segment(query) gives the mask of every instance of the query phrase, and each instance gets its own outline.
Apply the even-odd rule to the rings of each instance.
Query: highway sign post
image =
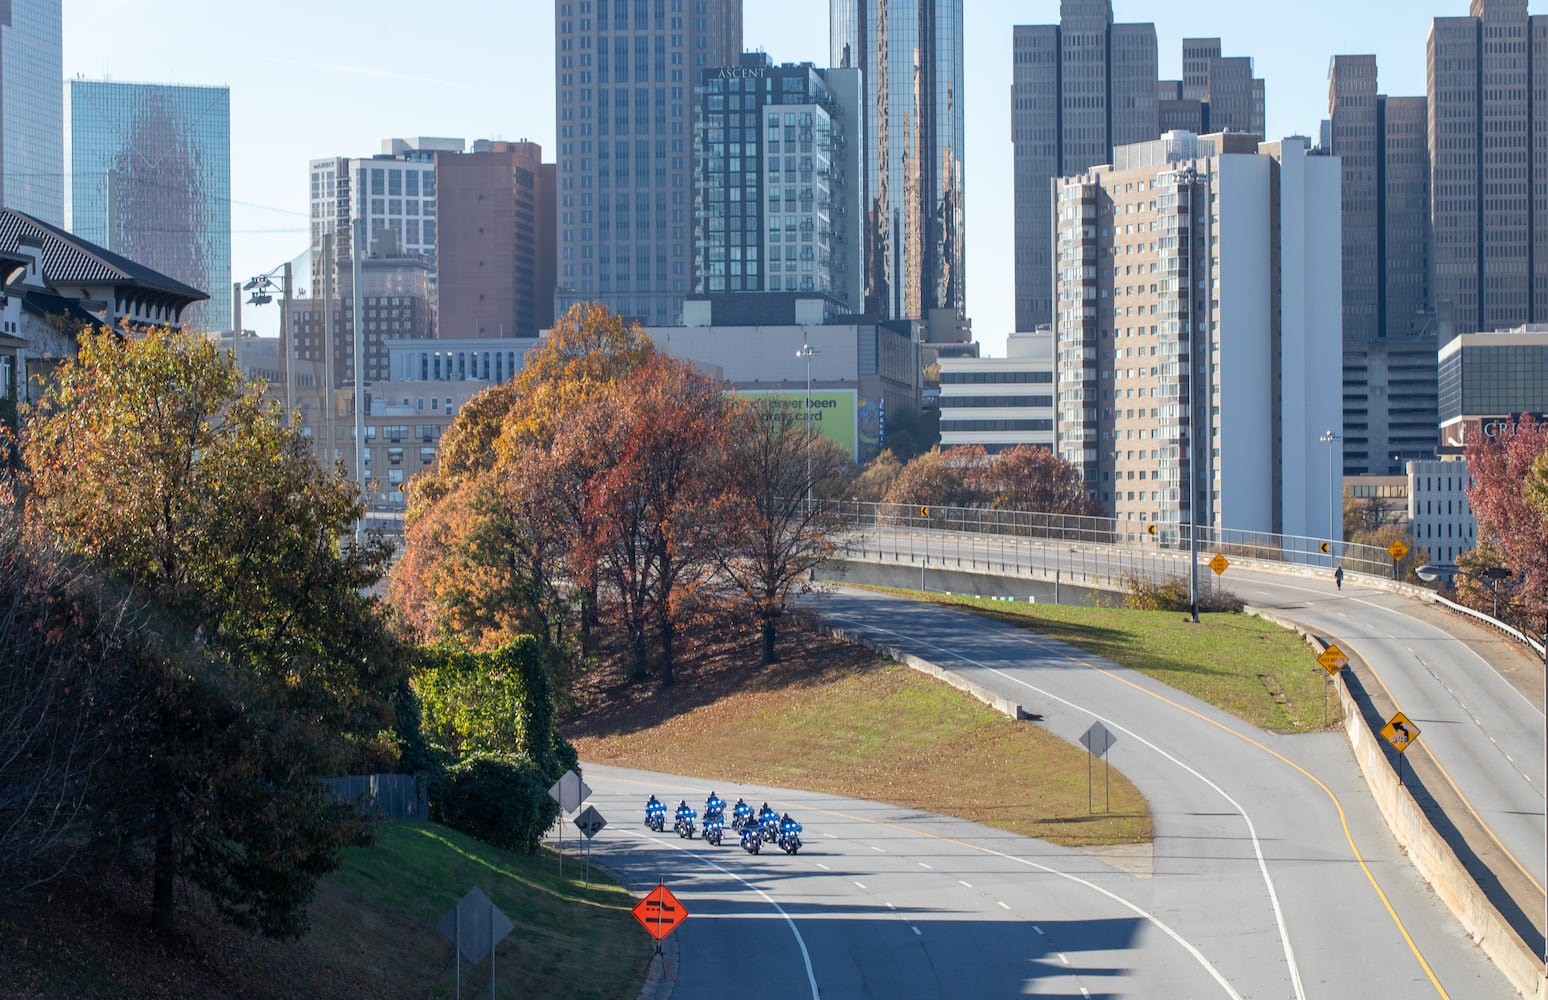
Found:
[[[607,822],[600,812],[593,806],[588,805],[585,809],[574,821],[577,829],[584,835],[586,844],[585,857],[585,884],[589,886],[589,865],[590,843],[594,836],[606,826]]]
[[[463,955],[475,966],[488,954],[491,964],[490,972],[491,1000],[495,995],[495,969],[494,954],[497,944],[509,934],[515,925],[488,897],[475,887],[438,921],[437,927],[454,945],[454,960],[456,964],[456,996],[460,998],[460,966]]]
[[[1398,751],[1398,769],[1400,781],[1402,781],[1404,757],[1409,746],[1419,738],[1420,730],[1399,710],[1379,733]]]
[[[1092,800],[1092,758],[1099,757],[1104,760],[1104,780],[1106,800],[1106,811],[1110,813],[1110,763],[1107,759],[1108,749],[1116,743],[1116,737],[1098,720],[1080,738],[1080,742],[1088,751],[1088,813],[1094,812]]]
[[[1324,691],[1324,720],[1327,725],[1329,708],[1328,695],[1328,689],[1332,683],[1332,679],[1348,662],[1347,656],[1334,644],[1330,643],[1327,647],[1317,658],[1318,663],[1323,667],[1329,676]]]
[[[1216,553],[1209,563],[1209,567],[1214,571],[1217,576],[1221,576],[1229,568],[1230,564],[1229,560],[1221,553]]]
[[[564,814],[575,812],[590,795],[592,791],[571,768],[548,789],[548,796],[561,806],[560,824],[561,832],[559,843],[559,870],[562,878],[562,871],[564,836]]]
[[[688,911],[662,882],[633,908],[632,913],[655,941],[651,964],[660,956],[663,968],[669,974],[662,949],[661,942],[676,929],[689,916]]]
[[[1409,553],[1409,547],[1400,539],[1394,539],[1386,550],[1394,563],[1394,580],[1399,579],[1400,575],[1399,565],[1404,557]]]

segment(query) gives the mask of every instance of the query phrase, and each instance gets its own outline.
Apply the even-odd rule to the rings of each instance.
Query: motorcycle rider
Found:
[[[765,800],[757,815],[758,821],[760,826],[765,825],[770,819],[777,820],[778,815]]]
[[[740,796],[733,808],[733,826],[740,828],[753,816],[753,810]]]
[[[780,820],[779,825],[779,832],[782,837],[787,836],[799,829],[799,825],[786,812]]]
[[[713,814],[722,814],[726,804],[724,800],[720,798],[716,792],[712,790],[705,804],[705,814],[706,818]]]
[[[645,806],[645,819],[648,826],[653,816],[660,815],[664,817],[665,809],[664,803],[660,802],[652,793]]]
[[[686,805],[686,800],[681,800],[675,814],[675,820],[680,822],[686,819],[692,819],[694,816],[694,811]]]

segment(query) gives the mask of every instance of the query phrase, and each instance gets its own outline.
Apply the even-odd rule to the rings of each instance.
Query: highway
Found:
[[[1490,663],[1457,635],[1472,628],[1425,611],[1417,600],[1369,586],[1368,578],[1351,575],[1339,592],[1328,576],[1266,571],[1237,565],[1229,568],[1219,582],[1251,605],[1268,610],[1334,640],[1370,675],[1364,680],[1419,726],[1422,735],[1409,757],[1432,757],[1447,796],[1438,796],[1481,859],[1518,900],[1523,936],[1538,950],[1542,943],[1548,803],[1542,669],[1517,669],[1522,658],[1506,656]],[[1143,548],[1054,544],[953,532],[891,531],[872,532],[850,558],[895,564],[930,558],[930,571],[959,568],[1046,580],[1057,573],[1068,586],[1134,572],[1155,577],[1186,573],[1186,554]],[[1214,586],[1215,574],[1201,567],[1201,586]]]
[[[1282,737],[1267,734],[1151,680],[1057,643],[965,614],[866,594],[832,593],[814,599],[824,616],[931,660],[1045,715],[1041,724],[1072,742],[1097,719],[1117,735],[1111,762],[1139,786],[1155,812],[1154,852],[1117,863],[956,821],[798,792],[716,787],[727,798],[767,799],[804,822],[809,848],[798,856],[747,856],[730,844],[718,849],[646,832],[638,821],[647,794],[702,803],[707,782],[586,768],[597,806],[613,823],[596,839],[597,856],[642,890],[664,878],[695,916],[683,928],[676,996],[795,996],[1324,997],[1379,996],[1506,997],[1514,993],[1398,851],[1367,793],[1341,734]]]

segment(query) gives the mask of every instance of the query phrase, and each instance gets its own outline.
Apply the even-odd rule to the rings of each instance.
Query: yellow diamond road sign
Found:
[[[1157,526],[1153,524],[1148,525],[1146,530],[1148,535],[1154,536],[1157,532]]]
[[[1395,562],[1400,561],[1408,554],[1409,550],[1408,546],[1400,539],[1396,539],[1387,547],[1387,551],[1391,557]]]
[[[1319,548],[1319,552],[1322,554],[1330,554],[1330,543],[1325,541],[1320,543]]]
[[[1330,644],[1318,658],[1318,662],[1330,674],[1335,674],[1346,665],[1348,661],[1346,656],[1336,645]]]
[[[1208,564],[1211,569],[1218,575],[1222,575],[1229,567],[1230,563],[1223,554],[1217,553]]]
[[[1419,737],[1421,731],[1401,712],[1397,712],[1381,731],[1381,735],[1400,753],[1405,752],[1409,745]]]

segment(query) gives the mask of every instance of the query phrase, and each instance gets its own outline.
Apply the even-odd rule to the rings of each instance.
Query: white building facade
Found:
[[[1114,162],[1057,183],[1055,347],[1059,454],[1081,470],[1089,492],[1138,539],[1154,521],[1170,530],[1190,522],[1231,529],[1313,535],[1324,531],[1336,492],[1318,436],[1341,427],[1340,177],[1337,159],[1310,155],[1303,138],[1265,144],[1248,135],[1173,132],[1155,141],[1118,148]]]
[[[939,358],[941,446],[979,445],[992,454],[1023,444],[1051,449],[1055,448],[1054,365],[1052,329],[1013,333],[1008,336],[1006,358]]]

